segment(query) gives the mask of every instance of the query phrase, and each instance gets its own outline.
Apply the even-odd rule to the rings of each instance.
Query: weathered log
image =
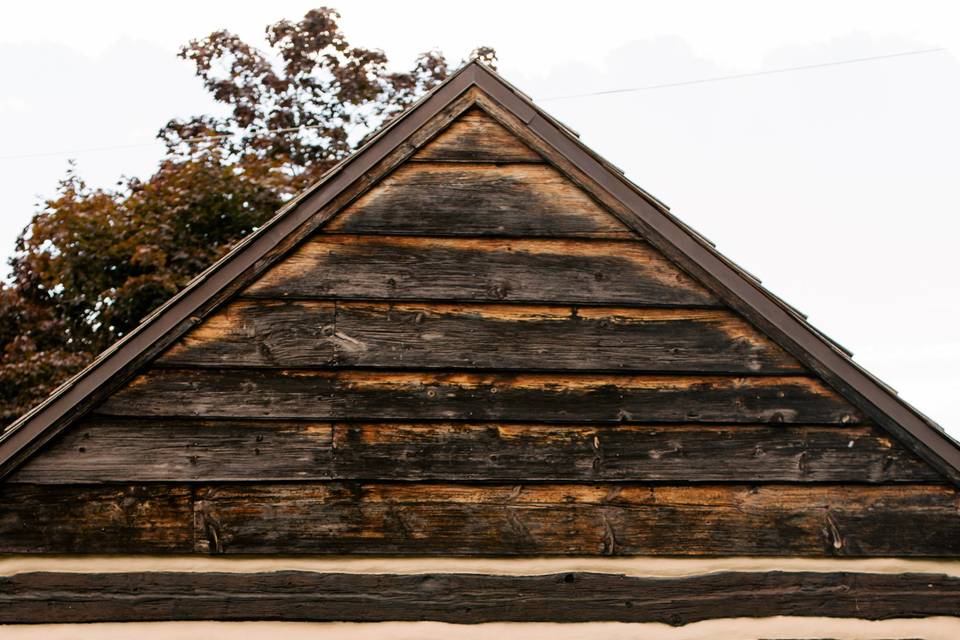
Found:
[[[108,486],[6,484],[0,499],[0,553],[160,553],[295,554],[499,555],[592,555],[937,556],[960,556],[960,518],[956,517],[957,490],[945,485],[688,485],[602,484],[580,485],[533,484],[487,485],[337,482],[319,483],[244,483],[231,484]]]
[[[861,486],[839,485],[717,485],[695,486],[610,485],[510,485],[382,484],[345,482],[316,484],[228,484],[197,488],[197,551],[219,553],[514,555],[590,555],[933,556],[960,555],[960,520],[956,513],[957,492],[953,487],[934,485]]]
[[[578,572],[533,576],[507,576],[474,574],[368,575],[282,571],[267,573],[30,573],[0,577],[0,623],[59,623],[188,620],[259,620],[368,622],[398,620],[431,620],[455,623],[514,622],[586,622],[591,621],[658,622],[676,626],[714,618],[784,616],[827,616],[871,620],[960,615],[960,579],[940,574],[904,574],[781,572],[729,572],[673,578],[652,578]]]
[[[185,485],[139,485],[87,486],[67,485],[45,486],[5,483],[0,486],[0,553],[182,553],[192,551],[194,544],[193,502],[191,488]]]

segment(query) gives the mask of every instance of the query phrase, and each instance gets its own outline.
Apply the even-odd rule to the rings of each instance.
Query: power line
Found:
[[[886,59],[945,51],[943,47],[908,51],[882,55],[842,60],[823,63],[804,65],[736,74],[696,79],[692,80],[626,88],[614,89],[594,92],[556,96],[540,99],[540,102],[624,93],[646,91],[740,79],[808,70],[880,60]]]
[[[843,60],[744,73],[710,77],[684,81],[583,93],[549,97],[537,101],[542,102],[655,90],[741,79],[779,74],[873,61],[946,51],[940,47]],[[0,160],[16,160],[59,156],[95,152],[113,151],[154,146],[155,142],[131,144],[37,153],[8,156],[0,156]],[[311,125],[307,126],[264,130],[254,134],[258,136],[309,129],[320,128],[326,125]],[[182,139],[185,143],[210,141],[232,137],[234,133]]]
[[[63,151],[44,152],[32,154],[9,156],[0,156],[0,160],[12,160],[47,157],[92,152],[110,151],[154,146],[157,142],[150,142],[102,147],[96,147]],[[255,136],[288,132],[325,127],[327,125],[309,125],[305,126],[276,129],[267,129],[254,133]],[[237,134],[219,134],[181,139],[179,143],[203,142],[233,137]]]

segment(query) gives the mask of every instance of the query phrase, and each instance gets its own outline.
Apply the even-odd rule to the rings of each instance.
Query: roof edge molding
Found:
[[[391,158],[407,158],[428,139],[413,140],[424,124],[461,112],[476,101],[462,99],[464,93],[475,87],[485,96],[484,103],[512,121],[514,133],[536,136],[537,150],[609,207],[620,219],[817,374],[835,390],[954,483],[960,486],[960,446],[934,423],[897,396],[895,392],[853,362],[848,353],[810,325],[804,317],[761,286],[755,278],[715,250],[711,243],[674,217],[661,202],[626,179],[620,171],[582,144],[574,132],[538,108],[530,99],[479,61],[471,61],[381,130],[365,146],[330,170],[320,181],[282,208],[271,220],[200,275],[86,368],[55,390],[49,398],[8,427],[0,437],[0,478],[7,475],[41,446],[128,379],[137,370],[236,291],[254,273],[259,273],[300,237],[325,222],[329,215],[317,215],[359,182],[370,179],[368,174]]]

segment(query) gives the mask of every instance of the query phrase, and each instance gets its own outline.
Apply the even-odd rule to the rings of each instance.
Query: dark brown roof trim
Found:
[[[661,202],[629,181],[619,171],[581,143],[569,129],[536,107],[528,98],[478,61],[470,62],[380,132],[356,153],[332,169],[322,180],[283,208],[272,220],[200,276],[83,371],[56,390],[46,401],[19,419],[0,436],[0,476],[5,475],[68,423],[73,409],[84,404],[90,396],[249,269],[335,197],[471,86],[478,86],[631,212],[630,226],[826,380],[831,386],[955,483],[960,485],[960,446],[933,423],[894,394],[891,389],[856,365],[840,347],[809,325],[801,315],[774,296],[730,260],[718,253],[708,241],[674,217]]]

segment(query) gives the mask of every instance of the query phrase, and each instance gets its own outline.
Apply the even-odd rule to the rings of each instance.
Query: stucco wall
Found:
[[[706,621],[675,628],[660,624],[588,623],[578,624],[516,623],[494,623],[475,625],[455,625],[431,622],[348,623],[284,623],[268,622],[226,623],[220,622],[118,623],[47,625],[0,626],[0,635],[6,640],[189,640],[209,640],[213,638],[241,637],[245,640],[315,640],[320,637],[326,640],[485,640],[492,638],[503,640],[694,640],[736,640],[820,638],[830,637],[839,640],[874,640],[900,638],[923,638],[927,640],[955,640],[960,637],[960,618],[939,617],[916,620],[867,621],[852,619],[789,617],[755,619],[722,619]]]
[[[343,557],[331,556],[309,557],[249,557],[116,555],[95,556],[0,555],[0,575],[42,571],[49,572],[110,573],[153,571],[254,573],[285,570],[369,574],[476,573],[498,575],[536,575],[577,571],[622,574],[630,576],[668,577],[694,575],[727,571],[782,571],[896,573],[928,573],[960,576],[960,560],[938,560],[889,558],[711,557],[707,558],[621,557],[460,558],[456,557]]]

